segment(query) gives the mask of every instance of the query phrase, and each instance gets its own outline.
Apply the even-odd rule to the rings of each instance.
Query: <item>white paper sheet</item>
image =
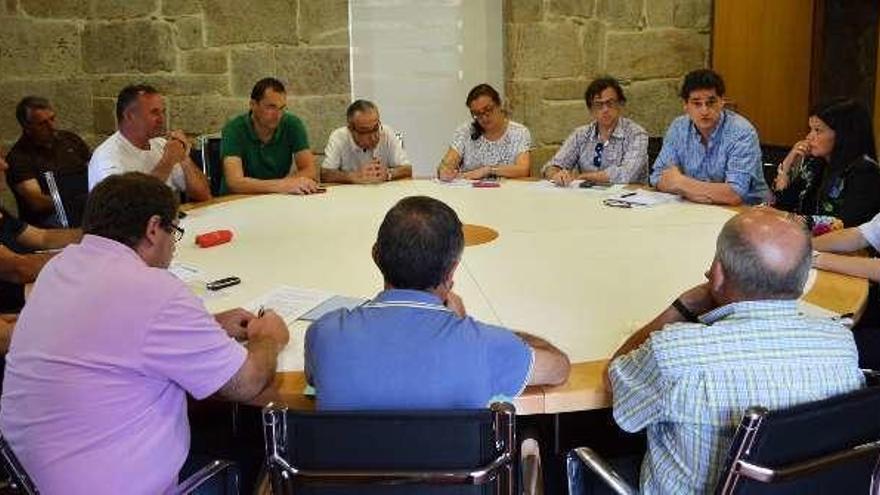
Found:
[[[672,194],[654,191],[638,190],[624,193],[610,197],[609,200],[614,202],[627,203],[633,206],[643,207],[654,206],[661,204],[675,202],[681,200],[679,196]]]
[[[333,296],[331,293],[319,290],[286,286],[280,286],[247,304],[245,308],[257,314],[261,307],[266,310],[274,310],[289,325],[314,308]]]

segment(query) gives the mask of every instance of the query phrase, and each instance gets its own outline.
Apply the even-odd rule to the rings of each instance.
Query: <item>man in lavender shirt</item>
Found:
[[[215,393],[227,399],[241,401],[252,399],[270,383],[275,373],[277,354],[289,341],[287,326],[272,311],[259,318],[239,308],[212,317],[192,291],[166,270],[183,231],[177,224],[177,200],[169,187],[156,178],[135,172],[108,177],[91,191],[83,222],[84,236],[80,244],[68,247],[45,266],[19,319],[11,343],[0,410],[0,429],[43,494],[160,494],[173,489],[189,449],[189,428],[186,412],[186,393],[200,399]],[[246,349],[232,337],[246,337],[250,343]]]

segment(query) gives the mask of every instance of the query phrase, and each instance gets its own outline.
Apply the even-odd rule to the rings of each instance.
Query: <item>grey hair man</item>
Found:
[[[639,473],[629,472],[630,479],[639,479],[643,493],[704,493],[711,490],[717,479],[735,427],[747,407],[758,404],[771,409],[783,408],[840,394],[863,386],[864,381],[858,365],[857,351],[850,330],[837,321],[806,316],[800,312],[797,300],[803,292],[811,264],[811,237],[801,223],[769,209],[756,208],[736,215],[725,224],[717,240],[716,253],[706,274],[708,281],[683,293],[671,306],[633,336],[614,354],[608,372],[613,397],[614,419],[625,431],[647,430],[648,448]]]
[[[338,128],[331,133],[325,149],[325,157],[322,163],[322,180],[327,182],[350,183],[376,183],[412,177],[412,168],[397,132],[381,122],[378,108],[372,101],[357,99],[347,109],[347,126]]]
[[[89,165],[89,190],[93,189],[99,182],[109,176],[129,172],[141,172],[156,177],[176,191],[185,194],[189,201],[205,201],[212,197],[207,179],[190,157],[191,142],[182,130],[166,131],[164,98],[156,88],[145,84],[125,86],[119,93],[116,104],[117,131],[96,148]]]

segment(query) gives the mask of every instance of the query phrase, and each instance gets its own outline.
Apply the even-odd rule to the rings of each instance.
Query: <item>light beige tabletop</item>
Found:
[[[568,383],[557,387],[530,387],[516,402],[519,414],[551,413],[608,407],[609,401],[602,378],[607,359],[626,337],[665,308],[682,291],[700,282],[714,254],[715,239],[723,223],[735,213],[729,209],[679,202],[642,209],[609,208],[601,204],[608,191],[542,188],[540,183],[509,181],[494,189],[449,186],[429,181],[403,181],[370,186],[334,186],[324,194],[304,197],[280,195],[241,197],[190,210],[183,223],[187,232],[174,259],[200,269],[202,281],[234,275],[242,278],[242,284],[212,295],[201,289],[199,280],[191,284],[212,312],[243,305],[279,285],[315,288],[342,295],[369,298],[382,289],[382,279],[369,254],[383,216],[396,201],[410,195],[429,195],[452,205],[464,223],[475,226],[466,231],[470,241],[493,231],[499,235],[492,241],[467,247],[454,283],[470,314],[480,320],[544,336],[570,355],[573,365]],[[255,402],[281,400],[292,407],[313,408],[313,400],[303,394],[303,336],[308,323],[298,322],[291,326],[291,343],[282,354],[275,386]],[[817,305],[838,313],[858,312],[867,297],[867,281],[822,272],[811,279],[804,306]],[[195,234],[221,228],[234,230],[233,242],[205,250],[193,244]]]

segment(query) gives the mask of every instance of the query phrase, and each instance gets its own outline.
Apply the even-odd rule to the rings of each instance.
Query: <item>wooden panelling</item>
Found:
[[[724,77],[727,87],[727,96],[736,106],[738,111],[750,119],[757,128],[763,144],[790,145],[805,136],[810,101],[811,59],[813,30],[814,0],[714,0],[712,55],[712,67]]]
[[[880,29],[878,29],[878,49],[877,54],[878,60],[876,72],[875,83],[874,110],[874,121],[875,143],[878,148],[880,148]]]

